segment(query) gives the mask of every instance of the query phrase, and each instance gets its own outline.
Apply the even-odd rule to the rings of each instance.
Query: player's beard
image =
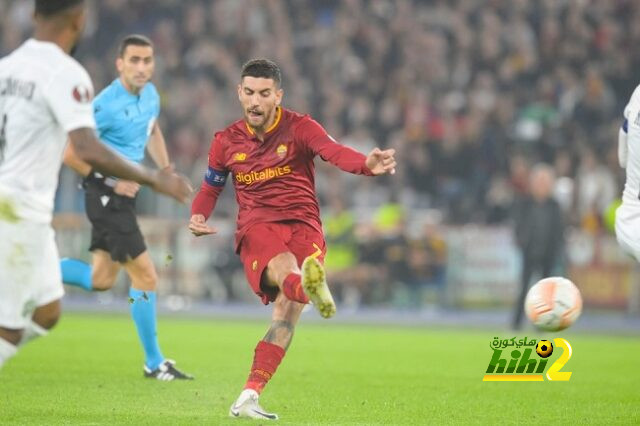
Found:
[[[274,115],[275,108],[273,108],[268,114],[264,112],[263,112],[262,116],[262,120],[261,124],[257,125],[253,125],[250,119],[250,114],[248,111],[246,115],[246,120],[247,122],[253,130],[258,132],[262,132],[266,131],[267,125],[267,124]]]

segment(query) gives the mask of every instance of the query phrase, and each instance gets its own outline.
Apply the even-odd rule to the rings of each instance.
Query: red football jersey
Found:
[[[192,214],[201,214],[208,218],[214,209],[216,201],[229,175],[235,187],[239,209],[237,221],[236,248],[246,231],[256,223],[296,220],[305,222],[322,232],[319,210],[314,183],[314,159],[317,155],[344,170],[356,174],[373,175],[365,164],[366,156],[351,148],[338,144],[312,117],[278,107],[275,123],[267,131],[263,141],[259,140],[244,120],[238,120],[221,132],[216,133],[209,152],[208,169],[201,187],[192,204]]]

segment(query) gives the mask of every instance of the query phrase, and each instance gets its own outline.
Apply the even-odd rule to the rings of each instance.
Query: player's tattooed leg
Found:
[[[263,339],[266,342],[272,343],[282,347],[287,350],[292,340],[294,332],[295,326],[291,322],[284,320],[273,320],[270,327]]]

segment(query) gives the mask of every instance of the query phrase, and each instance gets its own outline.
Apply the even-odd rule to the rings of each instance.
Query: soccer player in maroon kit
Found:
[[[258,404],[258,396],[275,372],[291,342],[295,326],[305,304],[311,302],[325,319],[335,315],[336,307],[326,282],[322,263],[326,250],[314,185],[314,157],[318,156],[347,172],[371,176],[395,173],[394,150],[375,149],[367,156],[338,143],[311,117],[282,108],[281,72],[276,64],[269,60],[260,59],[250,61],[243,66],[238,95],[245,116],[214,136],[208,159],[208,169],[201,187],[193,202],[189,228],[195,236],[215,234],[216,229],[206,224],[230,172],[234,183],[239,210],[237,222],[236,249],[241,258],[249,284],[265,305],[274,302],[271,326],[263,339],[257,345],[250,374],[244,389],[230,410],[230,416],[277,420],[277,415],[265,412]]]

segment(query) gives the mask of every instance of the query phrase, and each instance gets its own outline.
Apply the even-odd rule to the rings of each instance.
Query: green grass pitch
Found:
[[[297,329],[293,344],[279,369],[261,397],[262,406],[280,415],[279,424],[373,425],[378,424],[584,424],[640,424],[640,341],[637,336],[610,336],[567,332],[552,336],[536,336],[534,332],[521,333],[530,337],[565,337],[573,346],[573,356],[563,370],[574,372],[570,382],[481,382],[491,355],[489,343],[495,336],[507,337],[508,332],[429,328],[405,328],[344,325],[330,322],[304,324],[304,319]],[[0,424],[107,424],[158,425],[221,424],[255,424],[259,422],[227,418],[229,408],[247,378],[255,344],[266,332],[267,323],[162,317],[159,323],[159,334],[164,354],[179,361],[178,365],[196,376],[196,381],[167,383],[142,379],[142,357],[131,320],[127,316],[67,313],[51,336],[29,344],[0,371]]]

